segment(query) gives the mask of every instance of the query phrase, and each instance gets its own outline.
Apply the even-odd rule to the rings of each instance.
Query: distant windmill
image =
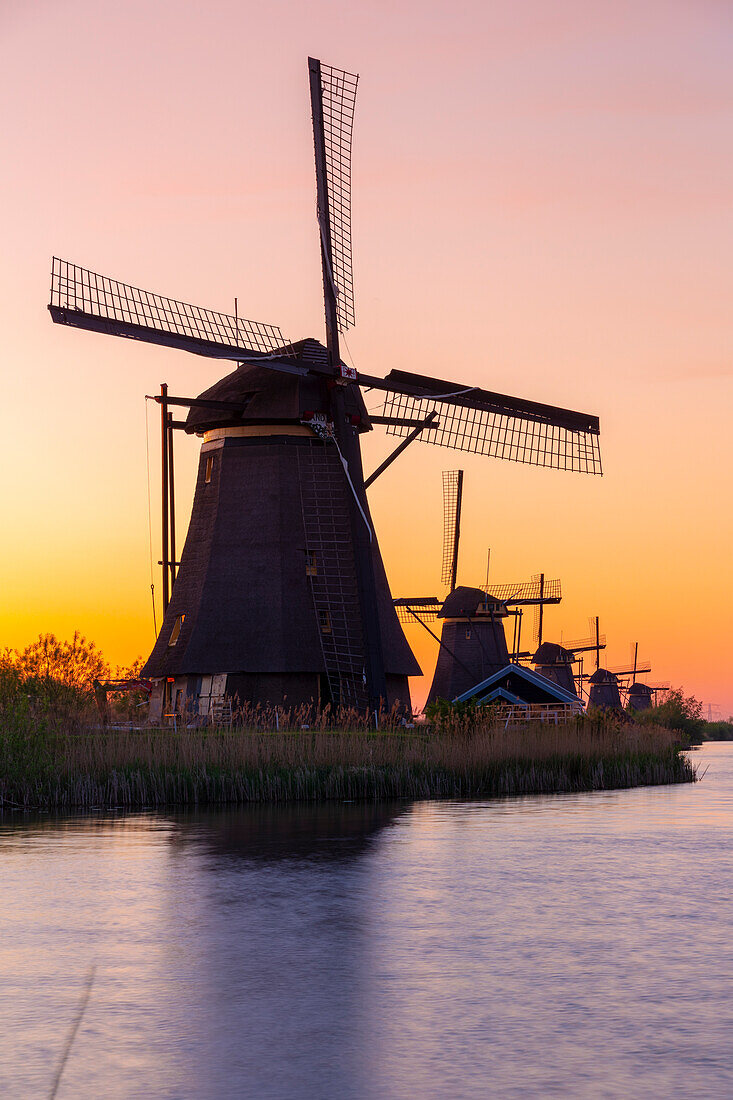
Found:
[[[588,706],[600,709],[608,709],[621,710],[621,703],[618,678],[614,672],[600,666],[600,654],[605,645],[605,636],[601,634],[599,616],[590,620],[593,632],[587,648],[595,651],[595,671],[586,677],[581,673],[579,680],[587,679],[589,689],[588,698]],[[575,643],[568,643],[574,647]]]
[[[556,643],[548,642],[542,642],[530,660],[539,673],[574,695],[578,694],[573,666],[576,658],[574,652]]]
[[[587,636],[563,642],[558,648],[572,657],[572,664],[578,667],[574,674],[576,691],[580,698],[583,693],[583,683],[589,680],[589,675],[583,672],[584,659],[583,654],[593,652],[596,671],[600,666],[600,654],[606,647],[607,642],[605,634],[600,631],[600,621],[598,616],[589,619],[591,633]],[[542,654],[539,650],[532,659],[534,663],[539,665],[537,658],[541,660],[545,657],[549,658],[550,654]],[[564,656],[556,654],[554,659],[558,665],[564,664],[566,660]],[[561,679],[561,686],[565,686],[564,673],[560,673]],[[547,675],[543,668],[537,669]]]
[[[427,701],[431,702],[438,698],[452,700],[497,671],[507,666],[510,662],[503,622],[507,614],[506,603],[486,593],[482,589],[458,586],[447,597],[437,614],[443,621],[436,667]]]
[[[432,686],[428,698],[452,698],[507,664],[530,655],[521,651],[522,607],[559,603],[562,597],[560,580],[546,580],[542,573],[530,582],[488,585],[472,588],[457,585],[463,490],[463,470],[443,471],[443,550],[441,580],[450,590],[444,601],[435,596],[394,599],[400,621],[406,624],[417,621],[438,643],[440,647]],[[505,631],[505,619],[513,615],[514,626],[511,653],[508,648]],[[426,624],[443,619],[440,637]]]
[[[151,717],[186,704],[224,695],[264,703],[330,702],[361,707],[409,701],[407,677],[419,671],[395,615],[365,489],[414,439],[472,453],[565,470],[601,474],[598,417],[399,370],[382,377],[358,373],[342,361],[338,336],[355,323],[350,230],[351,146],[357,76],[308,60],[316,165],[317,207],[325,308],[326,347],[311,338],[291,344],[275,326],[226,315],[143,291],[55,258],[53,264],[50,310],[54,322],[232,361],[238,367],[198,397],[173,397],[161,389],[164,621],[143,674],[154,683]],[[172,543],[170,465],[172,431],[180,427],[203,438],[191,520],[179,566]],[[365,482],[359,435],[380,424],[403,441]],[[368,416],[359,385],[385,393],[382,416]],[[170,408],[189,408],[186,422],[173,421]]]
[[[621,704],[618,680],[615,674],[604,668],[598,668],[589,678],[589,691],[588,706],[600,709],[621,709]]]
[[[640,682],[637,677],[651,672],[651,663],[647,660],[639,658],[637,641],[631,645],[632,660],[629,667],[615,666],[610,669],[621,681],[626,694],[627,710],[639,712],[649,709],[655,705],[658,692],[668,689],[669,684],[660,684],[654,685]]]
[[[627,709],[639,712],[650,709],[654,704],[654,689],[649,685],[634,681],[629,687],[627,693]]]

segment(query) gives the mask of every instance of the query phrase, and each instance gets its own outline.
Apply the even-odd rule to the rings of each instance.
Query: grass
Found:
[[[375,732],[327,728],[271,732],[251,728],[174,730],[101,730],[7,710],[0,726],[0,802],[4,808],[52,809],[214,805],[254,802],[454,798],[474,798],[605,789],[695,781],[695,768],[681,752],[675,733],[658,727],[625,725],[599,717],[578,719],[565,726],[529,726],[508,730],[485,719],[437,731],[422,727]]]

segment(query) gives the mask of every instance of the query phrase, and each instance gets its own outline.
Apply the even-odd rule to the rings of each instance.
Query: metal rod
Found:
[[[440,647],[444,648],[449,655],[471,678],[474,674],[453,652],[442,639],[438,637],[416,613],[408,606],[407,610],[433,638],[438,643]]]
[[[364,481],[364,488],[367,489],[392,463],[418,436],[424,429],[434,423],[437,418],[437,413],[433,411],[412,431],[408,435],[368,478]]]
[[[460,526],[462,502],[463,470],[458,470],[456,506],[453,545],[453,556],[451,568],[451,580],[450,591],[453,592],[457,584],[457,576],[460,534]],[[493,620],[493,610],[492,612],[492,622]]]
[[[424,424],[424,420],[413,417],[400,417],[376,415],[369,412],[368,417],[371,424],[400,427],[417,427]]]
[[[222,400],[214,400],[198,398],[185,398],[170,396],[166,395],[166,404],[170,406],[198,407],[207,409],[229,411],[244,411],[248,404],[240,401],[236,402]],[[163,399],[159,395],[152,398],[159,404]]]
[[[162,600],[164,617],[169,604],[169,483],[168,418],[167,393],[168,388],[166,383],[162,383],[160,399],[161,409],[161,415],[162,507]]]
[[[170,577],[172,590],[176,577],[176,568],[177,564],[176,553],[175,495],[174,486],[174,462],[173,445],[172,414],[168,412],[168,456],[169,478],[169,512],[170,534]]]

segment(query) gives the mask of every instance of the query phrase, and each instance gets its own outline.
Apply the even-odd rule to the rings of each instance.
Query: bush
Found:
[[[722,720],[711,722],[705,722],[702,731],[702,736],[707,740],[733,740],[733,721],[727,721]]]
[[[693,696],[685,696],[682,688],[670,689],[662,703],[656,706],[634,715],[636,720],[645,724],[654,724],[679,733],[688,741],[699,739],[703,736],[707,724],[702,717],[702,703]]]

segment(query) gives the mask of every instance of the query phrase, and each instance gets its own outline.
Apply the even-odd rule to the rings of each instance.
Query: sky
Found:
[[[366,374],[409,369],[599,415],[604,478],[537,469],[416,444],[370,489],[370,501],[393,595],[441,595],[442,469],[466,470],[459,583],[482,584],[491,547],[491,581],[513,583],[539,572],[562,579],[563,602],[546,613],[545,638],[577,638],[599,614],[611,666],[627,662],[632,642],[653,665],[650,682],[669,682],[733,714],[732,474],[733,314],[729,304],[733,247],[733,8],[723,0],[552,0],[362,3],[135,0],[0,0],[0,102],[5,154],[0,183],[3,246],[0,279],[3,409],[0,646],[23,646],[45,630],[66,637],[78,629],[124,665],[152,648],[151,563],[159,559],[156,407],[147,408],[150,460],[146,462],[146,401],[163,380],[180,394],[198,393],[223,373],[214,361],[53,325],[46,309],[52,255],[147,289],[230,313],[279,324],[289,339],[323,335],[306,55],[360,74],[353,156],[354,261],[357,317],[345,357]],[[176,435],[177,501],[181,544],[191,500],[199,442]],[[395,444],[378,430],[364,440],[364,466],[373,469]],[[415,625],[407,635],[429,680],[436,645]],[[428,684],[411,685],[418,704]]]

